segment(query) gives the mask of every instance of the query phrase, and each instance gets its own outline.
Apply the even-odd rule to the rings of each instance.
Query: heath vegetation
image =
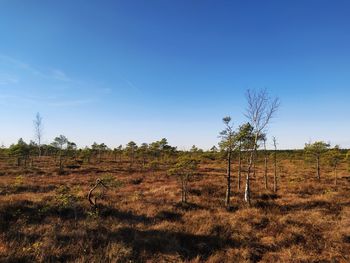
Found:
[[[154,142],[138,144],[134,141],[111,149],[104,143],[93,143],[91,147],[79,148],[64,135],[56,136],[51,144],[43,144],[43,118],[37,113],[34,122],[35,140],[28,143],[21,139],[9,147],[0,149],[0,261],[5,262],[350,262],[350,198],[349,151],[322,141],[308,142],[302,150],[278,150],[278,138],[268,133],[268,125],[278,110],[280,100],[271,98],[265,90],[247,92],[246,122],[238,124],[229,116],[223,118],[223,130],[218,133],[218,145],[206,151],[194,146],[188,151],[182,151],[173,146],[164,138]]]

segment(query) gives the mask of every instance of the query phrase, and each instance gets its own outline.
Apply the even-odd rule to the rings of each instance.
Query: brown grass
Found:
[[[236,190],[236,167],[234,167],[232,209],[226,210],[223,206],[225,192],[225,163],[211,161],[201,165],[199,173],[190,182],[190,203],[186,205],[179,205],[180,189],[177,178],[167,176],[165,169],[155,172],[129,172],[126,164],[120,166],[110,160],[97,164],[71,165],[63,175],[59,175],[52,159],[43,157],[40,161],[36,161],[35,168],[18,168],[3,160],[0,166],[1,170],[0,183],[0,261],[7,262],[210,262],[350,262],[350,178],[344,168],[339,172],[338,187],[333,186],[332,171],[324,170],[321,182],[314,179],[314,171],[301,161],[284,161],[280,163],[279,191],[277,195],[264,188],[261,167],[252,183],[252,207],[247,207],[243,202],[243,190]],[[96,209],[91,208],[86,197],[88,191],[94,184],[97,178],[105,178],[109,187],[104,200],[98,200],[100,206]],[[270,173],[269,177],[271,189],[272,177]]]

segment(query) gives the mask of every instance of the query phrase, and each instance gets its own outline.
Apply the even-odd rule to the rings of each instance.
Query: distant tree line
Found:
[[[127,167],[128,171],[150,171],[155,174],[159,170],[167,170],[168,174],[177,176],[181,186],[181,201],[186,204],[189,191],[189,182],[192,176],[198,173],[198,169],[201,163],[219,160],[225,162],[226,168],[225,185],[226,185],[224,201],[226,208],[231,209],[232,185],[236,185],[237,191],[241,191],[243,182],[245,183],[244,192],[244,200],[249,206],[251,202],[251,192],[250,179],[255,177],[259,158],[263,167],[263,183],[266,190],[270,189],[276,194],[278,190],[278,162],[283,159],[296,160],[304,160],[313,164],[315,168],[315,176],[318,180],[322,179],[321,168],[325,164],[332,168],[334,176],[334,185],[338,184],[338,168],[341,162],[347,162],[350,171],[350,151],[342,149],[338,146],[331,148],[329,143],[319,141],[306,143],[304,149],[294,150],[279,150],[277,139],[273,136],[269,141],[268,126],[279,106],[279,100],[270,98],[266,90],[254,91],[248,90],[246,95],[247,101],[246,117],[247,121],[235,127],[231,117],[229,116],[223,118],[224,129],[218,134],[220,139],[218,146],[214,145],[210,150],[203,150],[193,145],[189,151],[181,151],[170,145],[165,137],[155,142],[138,144],[132,141],[114,148],[110,148],[104,143],[94,142],[90,147],[78,148],[76,144],[63,135],[56,136],[50,144],[43,144],[43,120],[40,114],[36,114],[34,121],[34,139],[27,143],[21,138],[8,148],[0,146],[0,158],[12,160],[14,164],[20,167],[33,167],[45,162],[45,158],[50,157],[55,161],[59,174],[64,174],[65,167],[77,165],[95,165],[104,162],[111,162],[119,169]],[[273,170],[269,172],[269,165],[272,161]],[[273,177],[270,183],[269,176],[272,172]],[[233,171],[233,163],[238,169]],[[270,145],[272,149],[268,149],[267,145]],[[236,180],[232,179],[236,173]]]

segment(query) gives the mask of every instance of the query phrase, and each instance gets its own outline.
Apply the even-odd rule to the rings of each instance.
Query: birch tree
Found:
[[[238,178],[237,187],[239,191],[241,188],[241,184],[242,164],[242,150],[247,149],[249,148],[249,144],[251,141],[252,137],[252,133],[253,127],[249,124],[251,123],[246,123],[244,124],[239,126],[238,130],[235,135],[235,140],[237,141],[238,159]]]
[[[38,155],[40,158],[41,154],[41,145],[43,133],[43,127],[42,118],[39,112],[38,112],[33,122],[34,126],[35,138],[36,143],[37,143],[38,151]]]
[[[248,104],[245,115],[253,128],[253,133],[254,137],[250,153],[247,173],[246,176],[246,182],[244,199],[250,206],[251,202],[250,179],[252,168],[255,162],[255,157],[257,150],[258,144],[258,140],[261,135],[267,127],[272,117],[273,117],[279,106],[279,98],[271,99],[269,96],[267,91],[264,89],[258,91],[252,90],[248,90],[246,94],[247,102]]]

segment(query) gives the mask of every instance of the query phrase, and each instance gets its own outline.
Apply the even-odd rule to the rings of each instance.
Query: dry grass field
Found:
[[[243,201],[244,188],[238,191],[236,181],[237,166],[234,166],[232,207],[229,211],[224,207],[225,185],[225,162],[211,161],[202,162],[198,173],[190,180],[189,205],[181,205],[179,201],[181,197],[179,183],[175,177],[167,175],[166,169],[162,168],[155,172],[128,171],[126,162],[121,165],[110,160],[104,160],[100,163],[66,166],[64,175],[59,175],[53,159],[43,157],[35,161],[33,168],[22,168],[3,160],[0,165],[0,262],[7,262],[350,262],[350,179],[345,166],[340,168],[338,186],[334,186],[331,170],[322,170],[321,182],[317,181],[311,166],[300,160],[280,160],[279,165],[279,189],[277,195],[264,188],[261,165],[252,181],[252,204],[249,208]],[[88,191],[94,185],[97,178],[102,178],[108,188],[98,203],[97,210],[91,207],[87,198]],[[272,189],[271,170],[269,184]]]

